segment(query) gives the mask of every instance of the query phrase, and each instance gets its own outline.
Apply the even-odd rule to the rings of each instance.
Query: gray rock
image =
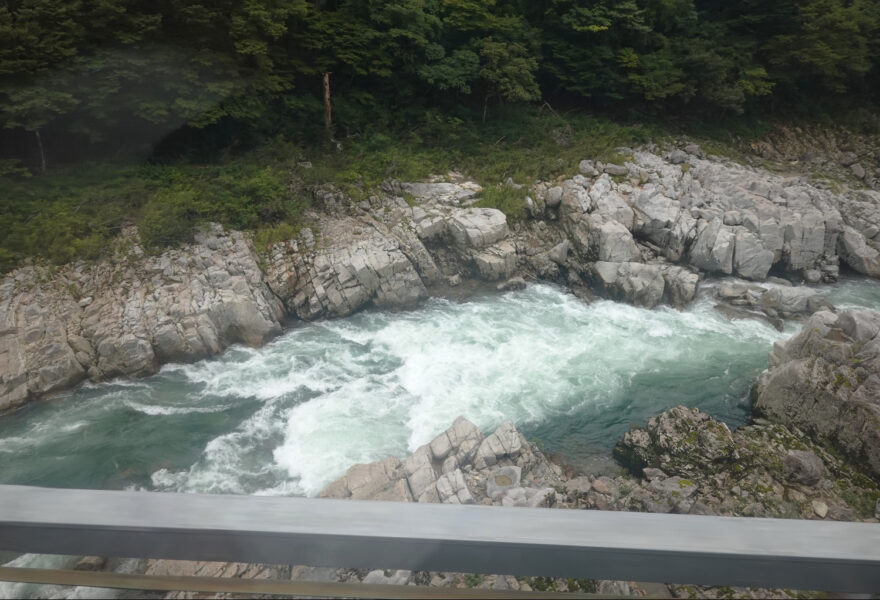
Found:
[[[838,251],[840,256],[851,268],[860,273],[873,277],[880,277],[880,251],[868,244],[864,236],[853,228],[846,226],[840,238]]]
[[[196,360],[222,351],[227,345],[238,342],[258,346],[279,332],[284,307],[265,284],[253,246],[243,234],[209,225],[195,233],[196,243],[166,251],[158,256],[147,256],[140,247],[136,229],[126,229],[117,245],[107,250],[113,255],[86,266],[65,265],[50,273],[43,267],[25,267],[0,279],[0,411],[15,407],[35,397],[71,387],[87,377],[96,380],[152,374],[162,362]]]
[[[501,505],[507,507],[526,507],[528,504],[528,497],[525,488],[521,487],[514,487],[506,489],[501,497]]]
[[[567,259],[571,243],[566,239],[555,246],[550,250],[549,255],[550,260],[560,265],[564,265]]]
[[[657,193],[650,187],[635,195],[633,206],[635,217],[634,232],[641,234],[662,249],[669,260],[677,261],[681,258],[689,241],[695,233],[696,221],[687,211],[682,210],[681,204],[673,199]]]
[[[680,150],[674,150],[667,155],[667,159],[670,163],[678,165],[683,163],[687,161],[689,157],[687,152]]]
[[[370,585],[404,585],[408,584],[412,577],[412,572],[407,570],[373,570],[368,573],[361,582]]]
[[[850,165],[850,170],[854,176],[860,179],[864,179],[866,175],[866,171],[862,165],[858,163]]]
[[[822,282],[822,272],[817,269],[808,269],[803,271],[804,282],[811,284],[816,284]]]
[[[457,205],[476,196],[482,189],[478,184],[471,182],[460,183],[462,184],[441,182],[431,183],[415,182],[417,183],[405,183],[401,184],[402,189],[410,194],[417,200],[421,202],[436,202],[444,204]]]
[[[521,277],[514,277],[497,285],[496,287],[497,290],[502,292],[520,290],[525,289],[527,285],[526,281]]]
[[[585,476],[581,476],[572,479],[566,482],[565,486],[569,493],[573,493],[583,495],[587,494],[592,488],[591,480]]]
[[[609,163],[604,165],[603,170],[606,173],[613,176],[623,176],[629,174],[629,170],[626,166]]]
[[[460,469],[456,469],[439,477],[436,482],[436,488],[441,503],[456,504],[472,504],[476,502],[468,486],[463,473]]]
[[[656,478],[650,481],[649,488],[652,491],[668,498],[673,505],[684,499],[691,498],[697,491],[697,485],[692,481],[678,476],[667,478]]]
[[[880,314],[869,311],[844,311],[837,315],[827,311],[818,311],[809,318],[800,332],[786,343],[775,346],[770,358],[771,368],[761,376],[755,388],[755,410],[769,419],[790,426],[796,427],[818,438],[831,440],[842,453],[851,457],[876,477],[880,473],[880,359]]]
[[[594,163],[590,160],[582,160],[579,164],[578,169],[580,173],[586,176],[593,177],[598,176],[599,172],[596,168]]]
[[[74,570],[79,571],[100,571],[104,569],[107,561],[104,557],[94,556],[85,556],[79,559],[74,567]]]
[[[598,214],[575,216],[567,222],[566,227],[573,239],[577,249],[585,260],[596,260],[608,262],[640,262],[641,254],[629,230],[616,221],[608,221]]]
[[[490,281],[495,281],[508,278],[513,274],[516,268],[516,251],[515,246],[511,243],[506,241],[498,243],[475,255],[474,261],[480,276],[484,279]]]
[[[599,261],[594,264],[591,271],[591,276],[600,293],[610,298],[649,308],[656,306],[662,299],[665,287],[665,280],[660,266],[636,263],[616,263]]]
[[[597,592],[599,596],[610,597],[615,597],[630,596],[634,595],[631,587],[628,582],[620,581],[615,581],[603,580],[598,582]]]
[[[766,278],[774,261],[774,252],[764,248],[759,237],[754,234],[741,230],[736,234],[736,248],[733,267],[741,277],[754,280],[762,280]]]
[[[727,467],[739,458],[731,433],[726,425],[695,409],[678,406],[650,419],[646,428],[634,428],[627,432],[614,448],[614,455],[636,475],[647,467],[660,469],[666,474],[688,478],[700,476],[716,472]]]
[[[486,492],[488,497],[494,500],[499,498],[505,494],[510,490],[519,486],[521,478],[521,468],[517,466],[507,466],[492,470],[487,480],[486,486]]]
[[[783,466],[787,480],[793,483],[808,486],[814,486],[820,482],[824,474],[824,466],[822,461],[817,455],[812,452],[799,450],[789,450],[783,462]]]
[[[619,491],[617,484],[609,477],[604,475],[596,478],[592,483],[592,490],[597,493],[608,496],[617,496]]]
[[[720,219],[715,219],[698,232],[690,253],[690,263],[699,269],[709,272],[721,272],[727,274],[733,274],[733,261],[736,238],[734,233],[725,227]]]
[[[663,265],[661,269],[665,284],[664,291],[666,301],[671,305],[675,307],[682,308],[686,306],[695,298],[699,281],[699,275],[683,267],[668,265]]]
[[[546,205],[550,208],[555,208],[559,206],[562,201],[563,197],[563,188],[558,186],[554,186],[548,190],[547,195],[545,199]]]
[[[499,210],[487,208],[472,208],[460,210],[454,213],[449,223],[448,229],[456,246],[467,248],[484,248],[504,239],[508,234],[506,216]]]
[[[798,287],[782,287],[769,289],[760,296],[760,307],[766,312],[772,311],[783,316],[806,315],[811,314],[819,310],[833,310],[833,306],[829,303],[814,289],[800,286]]]
[[[321,228],[325,243],[318,252],[304,254],[287,247],[279,248],[267,267],[267,280],[271,288],[300,319],[309,320],[324,317],[348,316],[370,303],[379,307],[394,308],[414,307],[427,293],[416,266],[431,271],[432,277],[440,277],[439,273],[418,238],[414,236],[407,240],[408,248],[390,233],[386,235],[374,231],[358,234],[354,233],[355,221],[338,219],[327,223]],[[421,264],[417,259],[418,255],[426,257]]]
[[[633,210],[622,197],[618,191],[612,190],[602,191],[598,181],[589,192],[596,205],[596,212],[606,220],[616,221],[628,229],[632,229],[634,225],[635,215]]]
[[[408,487],[400,484],[405,474],[398,459],[390,457],[375,463],[354,465],[348,469],[343,477],[331,483],[320,493],[320,497],[366,499],[375,499],[382,497],[399,501],[412,501],[413,499]]]
[[[475,468],[482,469],[495,465],[503,458],[515,458],[520,455],[523,447],[523,439],[509,420],[499,425],[495,432],[485,438],[477,449],[474,464]]]
[[[643,469],[643,473],[645,477],[648,481],[652,481],[656,479],[664,479],[668,476],[662,470],[655,468],[647,467]]]

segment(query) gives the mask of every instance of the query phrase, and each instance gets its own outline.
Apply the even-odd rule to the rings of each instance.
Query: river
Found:
[[[187,365],[166,365],[157,375],[139,380],[89,384],[31,405],[0,420],[0,483],[47,486],[246,494],[313,495],[355,463],[405,455],[446,428],[461,414],[488,431],[509,418],[529,438],[577,469],[607,458],[614,443],[629,427],[677,404],[696,406],[735,427],[748,419],[750,387],[766,365],[772,344],[797,332],[799,324],[790,322],[782,333],[757,320],[729,321],[714,310],[710,284],[685,312],[667,308],[646,310],[604,300],[586,305],[561,288],[535,284],[522,291],[475,297],[463,303],[433,298],[412,312],[366,311],[346,319],[299,325],[260,349],[233,347],[219,357]],[[880,283],[851,279],[822,289],[840,307],[880,307]]]

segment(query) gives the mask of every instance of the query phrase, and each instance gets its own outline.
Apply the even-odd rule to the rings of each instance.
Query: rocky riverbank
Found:
[[[345,316],[367,306],[395,309],[413,307],[423,298],[475,280],[514,286],[537,279],[565,284],[584,299],[599,295],[651,308],[661,302],[683,307],[693,299],[703,274],[728,274],[761,282],[778,274],[795,283],[835,281],[842,265],[869,276],[880,277],[880,192],[863,189],[835,192],[802,176],[784,176],[705,154],[698,146],[625,150],[624,165],[582,161],[579,175],[559,181],[535,183],[523,203],[528,218],[511,224],[499,210],[474,207],[480,188],[453,173],[443,182],[387,183],[383,193],[357,203],[329,187],[316,192],[316,208],[300,236],[259,253],[243,234],[209,225],[197,234],[193,244],[149,257],[141,250],[135,230],[125,231],[106,260],[55,267],[29,265],[8,274],[0,282],[0,412],[88,379],[95,381],[154,373],[162,363],[193,361],[219,352],[232,343],[258,345],[279,332],[287,321]],[[808,314],[822,305],[807,303],[805,287],[780,298],[744,294],[721,298],[730,317],[778,318]]]
[[[613,451],[622,468],[590,473],[572,473],[553,463],[508,421],[487,436],[465,418],[459,417],[450,428],[402,460],[392,457],[373,463],[355,465],[320,493],[320,497],[407,502],[459,503],[542,508],[628,511],[665,513],[877,522],[880,517],[880,475],[876,468],[880,447],[876,443],[877,422],[870,420],[880,407],[880,397],[872,388],[880,371],[880,313],[868,311],[818,312],[806,322],[801,332],[772,351],[771,366],[755,387],[755,413],[750,423],[732,432],[725,424],[693,408],[676,406],[629,430]],[[211,563],[151,562],[148,572],[158,574],[197,574],[209,572],[224,576],[267,576],[298,579],[524,590],[586,590],[607,594],[672,596],[685,598],[752,597],[805,597],[802,591],[706,587],[674,584],[650,585],[625,582],[393,571],[364,571],[297,566],[292,569]],[[808,369],[800,361],[815,349]],[[850,383],[848,388],[837,381],[841,371]],[[849,376],[847,369],[862,369],[861,375]],[[851,411],[858,419],[840,418]]]

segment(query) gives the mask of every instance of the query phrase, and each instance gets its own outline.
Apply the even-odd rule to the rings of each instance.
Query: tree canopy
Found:
[[[7,0],[0,7],[0,127],[14,143],[0,144],[0,152],[24,155],[32,133],[54,153],[77,156],[84,145],[114,153],[124,149],[147,149],[179,129],[233,132],[295,130],[313,136],[321,129],[321,75],[331,73],[336,127],[343,136],[369,124],[404,121],[420,110],[487,115],[500,103],[561,102],[601,109],[740,112],[839,99],[877,99],[880,62],[880,3],[871,0],[459,0]]]

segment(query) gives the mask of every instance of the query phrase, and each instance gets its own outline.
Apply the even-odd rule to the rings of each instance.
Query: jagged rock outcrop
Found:
[[[315,191],[316,208],[297,237],[274,245],[260,256],[245,236],[209,225],[192,244],[150,258],[144,255],[130,231],[113,258],[52,269],[30,265],[7,275],[0,282],[0,412],[32,398],[67,388],[86,378],[94,380],[153,373],[162,362],[193,360],[214,354],[235,342],[258,345],[280,331],[283,320],[342,317],[368,306],[395,309],[412,307],[432,293],[442,293],[466,280],[503,282],[516,277],[565,283],[582,299],[599,295],[649,308],[663,302],[683,308],[695,297],[702,273],[730,274],[764,281],[772,269],[813,283],[836,280],[841,261],[860,272],[880,277],[880,193],[868,190],[834,193],[801,177],[781,176],[714,157],[706,158],[697,145],[682,149],[628,151],[623,165],[584,161],[571,179],[534,184],[524,204],[530,218],[509,224],[502,211],[474,206],[481,187],[451,172],[448,180],[413,183],[388,182],[382,194],[355,202],[330,186]],[[767,290],[748,304],[728,303],[723,308],[731,318],[759,315],[781,328],[782,320],[829,307],[800,288]]]
[[[0,284],[0,411],[17,406],[30,398],[72,386],[87,377],[96,380],[122,376],[139,376],[154,372],[162,362],[196,360],[222,351],[229,344],[238,342],[258,346],[280,331],[284,308],[264,282],[252,244],[239,232],[226,232],[214,225],[197,233],[196,243],[185,248],[170,250],[158,256],[144,256],[132,230],[123,237],[114,260],[66,265],[53,273],[48,267],[25,267],[7,276]]]
[[[450,277],[476,277],[491,281],[509,279],[517,269],[517,247],[510,240],[506,218],[499,210],[434,204],[415,209],[399,198],[377,199],[373,218],[346,215],[339,205],[345,198],[329,192],[323,196],[328,212],[311,214],[312,227],[304,228],[298,238],[274,245],[262,259],[245,235],[210,224],[196,234],[195,243],[154,256],[145,256],[132,229],[120,242],[117,254],[110,260],[69,265],[55,271],[47,267],[25,267],[6,276],[0,283],[0,411],[13,408],[32,398],[70,387],[87,378],[96,381],[122,376],[150,375],[163,363],[192,361],[219,353],[233,342],[259,346],[281,331],[281,322],[291,318],[307,320],[346,316],[369,305],[391,309],[411,308],[428,295],[427,286],[445,282]],[[435,241],[442,247],[432,252],[424,245]]]
[[[588,485],[578,480],[570,480],[566,485],[569,506],[618,510],[837,520],[875,519],[874,506],[880,496],[880,486],[796,427],[760,419],[731,433],[724,424],[695,409],[675,407],[651,419],[646,427],[635,427],[619,441],[614,451],[632,474],[605,479],[597,491],[596,482],[603,478],[591,478]]]
[[[388,458],[375,463],[354,465],[339,479],[331,483],[320,493],[319,497],[467,504],[477,503],[522,506],[552,505],[553,486],[562,482],[562,469],[548,461],[540,451],[517,431],[511,422],[502,423],[492,434],[485,436],[473,423],[460,416],[450,428],[403,460]]]
[[[715,308],[730,319],[753,318],[766,321],[782,332],[784,323],[783,319],[802,319],[820,310],[835,311],[835,307],[814,288],[788,285],[770,287],[754,284],[723,282],[717,289],[715,295],[720,302]]]
[[[758,281],[766,279],[772,267],[813,279],[813,272],[828,281],[836,280],[840,259],[852,268],[875,277],[880,267],[880,192],[860,190],[838,195],[802,177],[786,177],[727,161],[705,158],[697,146],[689,146],[690,152],[678,149],[664,156],[648,151],[631,151],[631,159],[616,171],[623,182],[592,167],[554,187],[535,186],[539,206],[553,207],[547,200],[552,191],[563,194],[558,212],[562,226],[585,261],[638,262],[627,241],[616,229],[603,236],[601,228],[613,221],[629,231],[638,243],[672,262],[689,264],[707,273],[729,274]]]
[[[619,263],[598,261],[594,263],[591,272],[592,280],[603,295],[621,301],[648,308],[652,308],[659,303],[663,296],[665,285],[665,280],[659,265],[628,262]]]
[[[770,357],[770,369],[759,379],[754,392],[755,409],[771,420],[798,427],[821,439],[826,440],[880,478],[880,314],[872,311],[844,311],[837,314],[822,310],[814,314],[805,324],[801,332],[786,342],[777,342]]]
[[[637,473],[646,468],[659,469],[666,473],[689,477],[709,472],[716,472],[730,467],[739,457],[730,431],[726,425],[695,409],[678,406],[650,419],[646,428],[632,428],[615,447],[614,454],[624,464]]]
[[[414,264],[408,257],[400,240],[391,235],[384,235],[352,219],[342,218],[323,222],[320,244],[307,242],[301,247],[297,241],[276,245],[272,250],[268,261],[266,277],[269,286],[285,304],[289,313],[303,320],[311,320],[321,317],[337,317],[349,315],[371,303],[378,307],[401,308],[414,306],[428,294]]]

